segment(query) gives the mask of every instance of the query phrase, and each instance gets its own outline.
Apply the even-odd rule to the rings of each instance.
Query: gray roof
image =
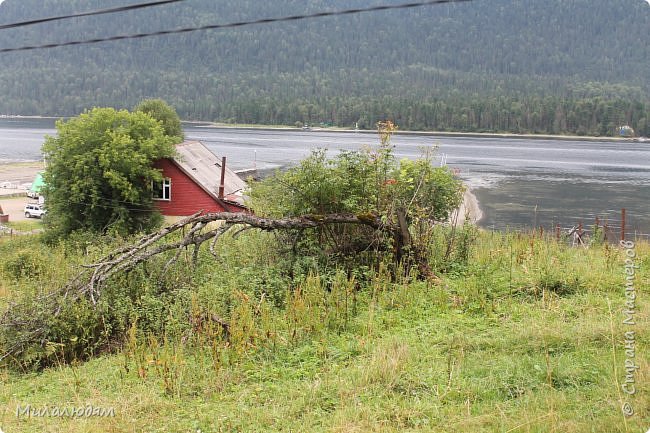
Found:
[[[175,163],[189,176],[208,193],[217,199],[219,191],[222,161],[208,149],[200,141],[186,141],[176,145],[177,156],[174,159]],[[226,201],[233,201],[243,205],[244,201],[243,194],[248,184],[238,176],[234,171],[230,170],[226,164],[224,197]]]

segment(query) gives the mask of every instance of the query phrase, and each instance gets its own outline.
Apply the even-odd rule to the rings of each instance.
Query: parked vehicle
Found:
[[[27,204],[24,209],[24,213],[26,218],[42,218],[46,213],[46,211],[42,205],[38,204]]]

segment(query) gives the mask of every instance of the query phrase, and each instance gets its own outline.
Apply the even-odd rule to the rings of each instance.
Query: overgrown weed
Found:
[[[0,397],[9,408],[28,398],[38,403],[56,397],[75,403],[85,399],[118,405],[124,414],[106,424],[95,424],[95,431],[132,429],[133,403],[144,417],[135,423],[143,428],[163,422],[168,431],[181,431],[194,421],[203,431],[270,431],[299,429],[308,424],[311,432],[356,429],[395,431],[505,431],[512,430],[588,432],[595,423],[605,431],[624,431],[615,387],[612,345],[620,352],[622,325],[614,322],[614,341],[610,336],[607,299],[623,306],[621,251],[608,244],[573,249],[555,240],[511,233],[482,233],[471,243],[469,259],[451,253],[446,275],[438,268],[439,281],[418,281],[414,275],[384,267],[365,270],[362,278],[344,271],[309,274],[296,280],[268,269],[281,256],[261,257],[250,251],[268,249],[267,234],[247,233],[220,246],[218,261],[204,251],[190,278],[183,264],[161,279],[151,270],[140,270],[110,286],[114,321],[122,338],[121,353],[68,367],[60,345],[73,349],[71,338],[87,339],[88,325],[61,329],[68,340],[52,340],[44,350],[52,352],[56,367],[34,376],[2,369]],[[47,265],[40,276],[2,274],[2,280],[14,289],[67,275],[71,270],[53,270]],[[636,410],[641,414],[650,407],[647,391],[647,363],[641,362]],[[639,288],[648,281],[648,244],[638,243]],[[639,314],[639,351],[650,333],[646,313]],[[52,250],[49,263],[65,262],[71,251]],[[89,305],[69,313],[88,324]],[[102,347],[87,354],[74,355],[80,360],[106,353]],[[71,389],[58,389],[54,378],[63,376]],[[6,417],[0,420],[8,430],[18,424]],[[639,298],[640,311],[647,307],[647,300]],[[630,426],[640,425],[641,417],[629,421]],[[28,421],[31,431],[41,424]],[[179,409],[178,401],[192,409]],[[83,390],[93,388],[94,398]]]

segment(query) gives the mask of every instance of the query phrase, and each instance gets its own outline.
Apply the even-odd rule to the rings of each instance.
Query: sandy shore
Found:
[[[17,194],[26,193],[28,185],[32,183],[37,173],[44,169],[43,162],[18,162],[16,163],[0,163],[0,196],[5,196]]]
[[[469,187],[466,184],[466,190],[464,194],[463,200],[459,208],[451,215],[450,220],[453,224],[454,220],[457,225],[462,225],[467,221],[468,223],[475,224],[479,222],[483,217],[478,200]]]

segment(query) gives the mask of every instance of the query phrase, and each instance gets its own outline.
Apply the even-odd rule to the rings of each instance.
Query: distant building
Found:
[[[242,212],[246,211],[243,194],[248,185],[235,173],[226,167],[222,167],[222,160],[218,158],[199,141],[186,141],[176,146],[178,156],[174,158],[162,159],[155,162],[154,167],[160,169],[164,178],[164,182],[154,184],[154,199],[162,214],[166,216],[189,216],[199,211],[210,212]],[[225,181],[221,186],[222,173]]]

